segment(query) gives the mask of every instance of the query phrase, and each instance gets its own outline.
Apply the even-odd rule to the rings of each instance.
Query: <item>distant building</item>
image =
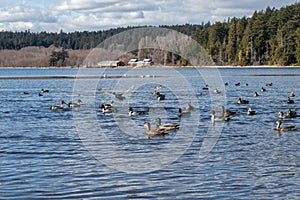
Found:
[[[141,67],[146,66],[150,66],[154,64],[152,60],[150,59],[145,59],[142,61],[138,61],[138,59],[130,59],[128,63],[129,66],[137,66]]]
[[[98,63],[98,67],[114,67],[123,66],[125,65],[124,62],[120,61],[102,61]]]

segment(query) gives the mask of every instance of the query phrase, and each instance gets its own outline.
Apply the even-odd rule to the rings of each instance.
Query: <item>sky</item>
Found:
[[[213,23],[217,21],[223,22],[232,17],[251,17],[254,12],[264,10],[268,7],[278,9],[295,3],[300,0],[243,0],[239,1],[235,0],[143,0],[0,0],[0,31],[20,31],[29,30],[32,32],[39,32],[43,31],[52,32],[58,32],[62,30],[65,32],[84,31],[105,30],[112,28],[132,26],[147,25],[156,26],[161,25],[194,24],[198,24],[210,22]]]

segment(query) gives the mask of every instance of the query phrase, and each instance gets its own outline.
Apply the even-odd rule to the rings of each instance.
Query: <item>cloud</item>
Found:
[[[50,1],[44,0],[39,1],[37,0],[4,0],[7,4],[0,4],[0,29],[5,30],[19,30],[30,29],[36,31],[58,31],[62,29],[66,32],[88,30],[99,30],[118,27],[142,25],[164,25],[194,23],[199,24],[208,22],[223,21],[233,17],[250,17],[255,10],[265,10],[268,6],[277,8],[297,2],[297,0],[287,0],[283,1],[267,0],[244,0],[241,2],[231,0],[146,0],[142,1],[138,0],[55,0]]]

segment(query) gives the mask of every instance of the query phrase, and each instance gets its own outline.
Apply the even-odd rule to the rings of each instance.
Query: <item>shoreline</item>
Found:
[[[208,68],[227,69],[225,68],[232,69],[242,69],[269,68],[300,68],[300,66],[288,66],[268,65],[264,65],[258,66],[260,65],[252,66],[165,66],[161,65],[157,66],[153,65],[154,66],[147,66],[135,67],[129,66],[109,67],[85,67],[65,66],[60,66],[62,67],[54,66],[22,66],[24,67],[16,66],[0,66],[0,69],[48,69],[94,69],[98,68],[107,69],[112,69],[117,68],[115,69],[120,69],[125,68],[123,69],[143,68],[147,68],[151,69],[151,68],[155,69],[159,68],[163,68],[167,69],[168,68],[172,69],[172,68],[176,69],[183,68],[197,68],[202,69],[200,68],[206,69],[204,68],[210,69]]]

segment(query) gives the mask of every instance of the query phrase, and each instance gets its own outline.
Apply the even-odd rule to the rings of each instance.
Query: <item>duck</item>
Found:
[[[191,102],[188,102],[187,107],[186,105],[186,110],[190,110],[188,111],[193,110],[194,110],[194,108],[191,104]]]
[[[190,116],[191,115],[190,111],[183,111],[180,107],[178,110],[178,117]]]
[[[248,83],[246,81],[245,86],[248,86]]]
[[[146,114],[146,111],[133,111],[133,108],[131,107],[128,108],[129,114],[129,116],[133,116]]]
[[[289,118],[297,117],[297,115],[296,111],[292,111],[290,108],[287,113],[287,116],[291,117]]]
[[[240,86],[240,82],[239,82],[234,85],[236,86]]]
[[[256,92],[254,92],[253,96],[256,97],[260,95]]]
[[[205,87],[201,88],[204,90],[208,90],[209,89],[207,84],[206,83]]]
[[[161,118],[157,118],[154,120],[152,121],[155,122],[157,126],[157,128],[162,129],[169,130],[167,131],[173,130],[177,130],[181,127],[180,126],[179,124],[170,124],[172,123],[165,124],[161,124]]]
[[[227,86],[229,85],[227,81],[224,85]]]
[[[222,92],[216,88],[213,92],[216,94],[220,94]]]
[[[289,104],[293,104],[294,102],[295,101],[289,98],[291,97],[288,97],[287,103]]]
[[[240,98],[238,98],[238,102],[236,103],[241,104],[248,104],[250,102],[247,100],[243,100]]]
[[[249,115],[255,115],[256,113],[256,111],[254,111],[250,108],[248,108],[247,115],[251,116]]]
[[[144,125],[144,126],[146,129],[146,134],[149,139],[152,136],[163,136],[168,134],[168,131],[165,129],[158,129],[160,128],[151,129],[150,124],[151,123],[146,122]]]
[[[227,116],[227,117],[231,115],[235,115],[237,113],[235,111],[231,111],[227,109],[226,111],[224,107],[225,106],[221,106],[221,113],[223,116]]]
[[[276,130],[283,131],[289,131],[296,130],[296,127],[294,126],[287,126],[281,127],[281,120],[277,120],[279,121],[276,121],[277,127],[276,125]]]
[[[126,98],[124,95],[131,91],[133,88],[133,86],[131,87],[126,90],[125,91],[116,93],[117,92],[110,92],[104,89],[99,89],[99,91],[100,93],[112,96],[117,99],[121,101],[125,100]]]
[[[231,119],[229,117],[223,116],[215,116],[215,110],[211,110],[210,113],[211,111],[211,120],[213,124],[215,121],[228,121]]]
[[[64,101],[60,101],[60,105],[53,105],[49,106],[49,109],[52,110],[63,110],[64,109],[63,104],[65,104],[65,102]]]
[[[265,92],[266,90],[263,86],[261,89],[261,92]]]
[[[41,89],[42,94],[43,93],[46,93],[50,91],[47,89]]]
[[[160,101],[161,100],[165,100],[165,95],[161,94],[160,92],[156,92],[157,100],[159,103]]]
[[[270,83],[266,83],[266,86],[270,86],[268,87],[272,86],[272,82]]]
[[[295,95],[293,91],[292,91],[289,96],[292,97],[296,96]]]
[[[278,115],[279,113],[279,118],[282,119],[290,118],[292,117],[288,115],[284,115],[283,112],[279,112]]]
[[[29,95],[29,92],[25,92],[24,90],[23,94],[25,95]]]

